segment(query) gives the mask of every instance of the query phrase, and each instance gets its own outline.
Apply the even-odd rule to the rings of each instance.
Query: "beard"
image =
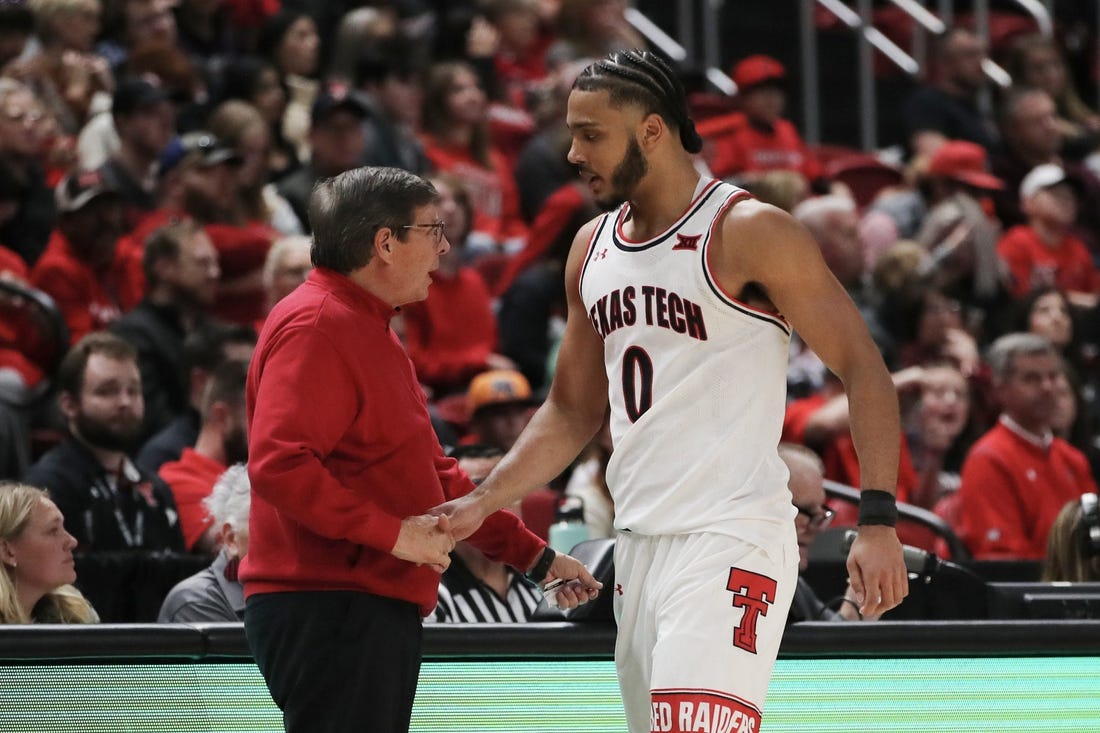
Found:
[[[140,445],[142,433],[142,419],[138,417],[112,423],[103,422],[89,418],[85,413],[81,412],[76,415],[74,422],[76,430],[87,443],[97,448],[114,451],[120,451],[128,454]]]
[[[613,171],[611,179],[611,192],[605,197],[596,199],[596,203],[606,211],[614,210],[628,199],[637,185],[648,172],[648,163],[640,147],[635,139],[631,139],[623,158]]]

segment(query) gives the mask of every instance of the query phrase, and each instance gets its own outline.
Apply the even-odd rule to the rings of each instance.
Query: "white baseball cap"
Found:
[[[1020,185],[1019,193],[1022,200],[1029,198],[1041,190],[1058,184],[1067,180],[1066,173],[1061,166],[1054,164],[1042,164],[1035,167],[1025,176]]]

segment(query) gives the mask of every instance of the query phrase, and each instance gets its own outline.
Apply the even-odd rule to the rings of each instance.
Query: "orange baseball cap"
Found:
[[[477,375],[471,382],[467,390],[466,403],[468,415],[473,416],[477,410],[490,406],[508,404],[531,404],[535,402],[529,382],[520,372],[513,370],[491,370]]]

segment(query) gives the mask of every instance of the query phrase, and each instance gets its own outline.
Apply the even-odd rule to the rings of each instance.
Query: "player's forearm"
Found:
[[[897,395],[889,374],[877,357],[857,366],[844,379],[849,398],[851,431],[860,466],[860,482],[863,488],[871,488],[896,493],[901,433]]]
[[[600,427],[603,416],[592,411],[565,409],[551,399],[544,403],[536,413],[513,447],[484,482],[474,492],[483,508],[489,512],[505,507],[521,499],[535,489],[548,483],[564,471],[591,439]]]

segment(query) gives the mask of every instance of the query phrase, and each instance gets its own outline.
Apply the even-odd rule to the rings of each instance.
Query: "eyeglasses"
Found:
[[[428,229],[433,230],[432,234],[435,242],[437,245],[441,243],[445,234],[445,222],[441,220],[431,224],[422,224],[404,225],[399,228],[404,229]]]
[[[810,510],[796,505],[798,513],[807,517],[809,527],[815,530],[821,530],[827,527],[831,522],[835,515],[835,511],[825,506],[820,510],[816,512]]]

